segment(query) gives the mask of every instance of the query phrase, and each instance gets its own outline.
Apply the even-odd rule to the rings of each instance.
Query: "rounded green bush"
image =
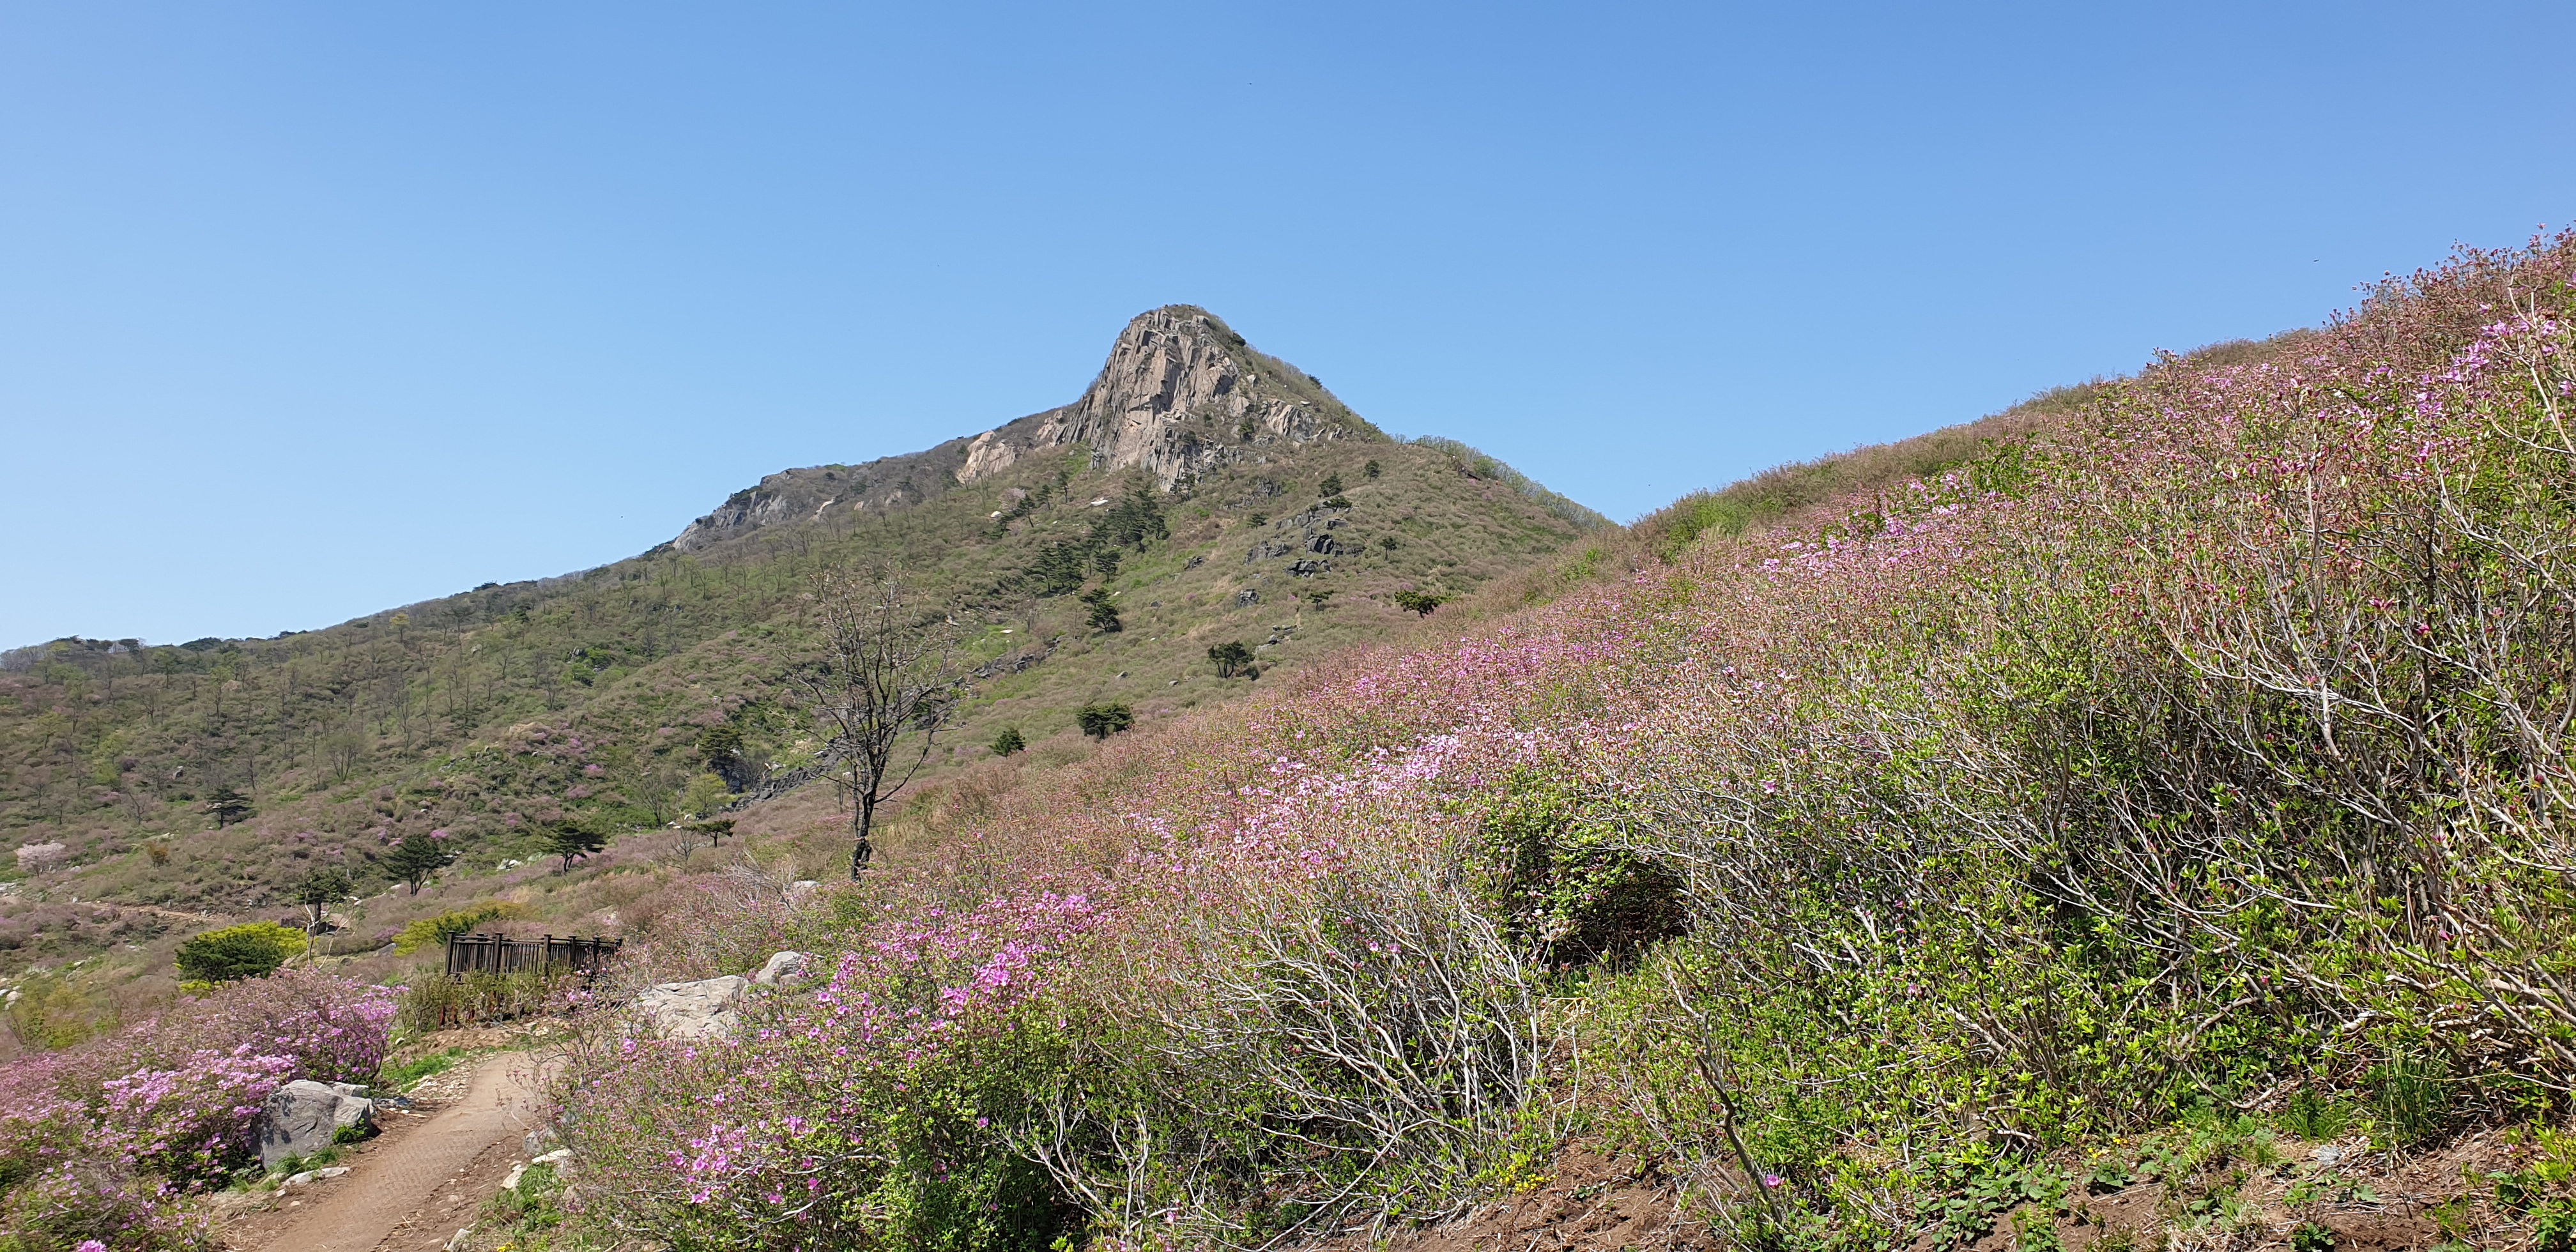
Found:
[[[262,921],[221,928],[197,935],[182,943],[176,954],[177,969],[185,980],[207,982],[221,982],[268,974],[307,949],[307,938],[302,931],[273,922]]]

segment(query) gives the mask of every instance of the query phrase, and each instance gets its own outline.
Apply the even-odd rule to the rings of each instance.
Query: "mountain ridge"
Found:
[[[178,646],[68,638],[0,654],[0,836],[39,851],[0,866],[0,967],[95,950],[138,914],[97,932],[85,917],[48,921],[61,898],[255,914],[317,861],[349,870],[381,923],[405,906],[383,895],[388,852],[409,836],[441,831],[460,855],[460,885],[531,859],[548,824],[584,822],[611,834],[666,826],[692,782],[713,769],[739,794],[809,771],[821,748],[780,684],[810,647],[800,596],[814,573],[895,564],[970,626],[966,662],[979,676],[936,765],[967,764],[1005,727],[1052,752],[1079,749],[1073,711],[1097,700],[1132,704],[1140,725],[1250,689],[1253,675],[1294,669],[1417,620],[1403,593],[1455,597],[1544,560],[1605,520],[1460,443],[1391,440],[1293,367],[1261,354],[1204,309],[1169,305],[1131,320],[1076,401],[899,457],[773,473],[667,544],[581,571],[474,588],[266,639],[197,639]],[[226,789],[249,797],[250,817],[220,824],[205,804]],[[1231,675],[1211,665],[1207,651],[1231,643],[1257,659]],[[719,761],[700,741],[718,726],[741,741]]]
[[[1000,475],[1026,458],[1064,450],[1088,449],[1093,470],[1144,469],[1165,493],[1227,465],[1263,463],[1274,452],[1341,437],[1388,443],[1388,436],[1330,395],[1313,376],[1255,349],[1220,318],[1198,306],[1175,304],[1138,314],[1119,333],[1098,375],[1076,400],[917,451],[852,465],[811,466],[779,471],[731,495],[720,507],[693,521],[667,546],[688,553],[793,520],[820,521],[831,509],[853,512],[898,508]]]

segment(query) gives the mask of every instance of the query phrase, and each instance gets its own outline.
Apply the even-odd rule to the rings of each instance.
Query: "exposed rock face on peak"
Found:
[[[1190,306],[1167,306],[1136,317],[1119,336],[1103,369],[1081,398],[1072,404],[1024,418],[969,440],[957,478],[966,483],[998,473],[1028,454],[1087,445],[1098,468],[1145,468],[1162,489],[1227,461],[1259,456],[1264,446],[1308,443],[1344,437],[1381,437],[1332,398],[1312,378],[1256,352],[1212,314]]]
[[[1076,402],[1017,419],[984,434],[864,465],[796,469],[770,475],[689,526],[670,546],[689,552],[771,525],[822,519],[831,510],[881,510],[916,504],[947,489],[1000,474],[1029,456],[1087,448],[1093,468],[1145,470],[1163,491],[1228,462],[1258,462],[1285,448],[1341,438],[1384,439],[1383,435],[1329,395],[1312,376],[1256,351],[1215,316],[1194,306],[1172,305],[1140,314],[1120,333],[1100,374]]]
[[[683,552],[697,551],[721,541],[774,525],[819,521],[832,512],[883,512],[920,503],[954,487],[964,440],[951,440],[926,451],[885,458],[859,466],[835,465],[792,469],[768,475],[755,486],[737,492],[709,514],[692,522],[669,546]]]

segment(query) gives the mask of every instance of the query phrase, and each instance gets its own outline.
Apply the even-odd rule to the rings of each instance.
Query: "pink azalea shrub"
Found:
[[[0,1230],[28,1252],[205,1252],[213,1246],[204,1222],[176,1208],[167,1189],[141,1182],[111,1161],[68,1160],[56,1163],[13,1185],[0,1204]]]
[[[1577,1127],[1668,1167],[1745,1239],[1850,1247],[1972,1237],[1939,1197],[2021,1155],[2305,1087],[2357,1102],[2399,1143],[2576,1093],[2576,1012],[2565,997],[2576,726],[2576,236],[2392,282],[2332,328],[2255,353],[2164,359],[2024,442],[1761,533],[1705,536],[1673,559],[1483,625],[1439,647],[1353,652],[1197,722],[1110,742],[1079,766],[960,782],[941,801],[942,852],[803,913],[763,904],[738,924],[655,932],[703,973],[750,967],[769,943],[840,952],[827,987],[757,1000],[737,1041],[680,1045],[609,1031],[571,1077],[566,1116],[576,1150],[619,1163],[594,1200],[605,1219],[690,1246],[1039,1246],[1055,1238],[1255,1245],[1301,1229],[1444,1213],[1525,1173]],[[2369,1104],[2390,1067],[2437,1075],[2431,1111]]]
[[[827,981],[806,996],[756,1005],[735,1040],[663,1041],[635,1029],[600,1035],[563,1092],[561,1122],[590,1171],[585,1204],[609,1223],[643,1225],[661,1237],[701,1247],[826,1248],[895,1241],[919,1245],[1044,1247],[1066,1224],[1041,1168],[1004,1148],[996,1128],[1025,1118],[1030,1081],[1056,1072],[1064,1028],[1032,1005],[1052,965],[1088,931],[1097,910],[1082,894],[1019,892],[957,914],[934,905],[868,929],[862,948],[841,954]]]
[[[160,1175],[184,1186],[218,1179],[241,1163],[265,1097],[294,1076],[295,1064],[288,1056],[254,1054],[255,1045],[245,1043],[228,1051],[198,1050],[178,1059],[170,1068],[143,1068],[104,1082],[92,1115],[97,1128],[92,1147],[119,1155],[145,1172]]]
[[[385,1054],[395,1002],[387,990],[296,968],[222,985],[155,1018],[66,1051],[24,1060],[0,1075],[0,1178],[11,1186],[8,1211],[24,1217],[11,1231],[31,1246],[72,1246],[56,1229],[121,1230],[123,1235],[83,1233],[118,1247],[184,1246],[198,1237],[166,1209],[180,1194],[220,1181],[252,1160],[255,1121],[266,1097],[287,1080],[361,1081],[373,1076]],[[43,1214],[57,1211],[89,1215],[66,1227]]]

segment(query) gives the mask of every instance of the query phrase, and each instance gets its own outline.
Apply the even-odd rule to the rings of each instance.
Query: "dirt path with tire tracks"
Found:
[[[461,1097],[425,1113],[388,1112],[385,1132],[345,1157],[350,1173],[285,1190],[272,1205],[226,1225],[223,1241],[236,1252],[420,1252],[444,1248],[460,1228],[470,1226],[512,1164],[524,1156],[522,1137],[538,1124],[539,1062],[530,1053],[510,1052],[483,1058],[475,1065]]]

